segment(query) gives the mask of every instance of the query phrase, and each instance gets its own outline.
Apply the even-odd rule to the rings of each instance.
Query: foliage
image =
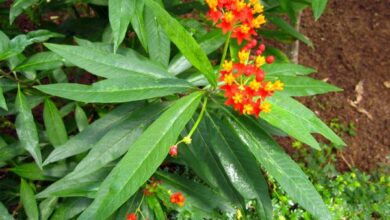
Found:
[[[214,14],[217,1],[141,0],[124,0],[44,1],[16,0],[10,5],[1,1],[0,62],[0,113],[3,131],[0,137],[1,192],[0,215],[5,219],[134,219],[272,219],[273,213],[268,181],[273,180],[296,202],[318,219],[331,219],[331,214],[304,172],[274,140],[273,136],[291,136],[317,150],[321,149],[313,134],[320,134],[339,148],[345,143],[309,109],[292,97],[341,91],[336,87],[309,77],[315,70],[291,62],[282,51],[264,44],[266,39],[275,39],[287,44],[299,40],[312,47],[311,41],[293,28],[297,13],[307,7],[312,7],[316,20],[325,8],[326,0],[299,1],[269,0],[263,2],[235,0],[223,6],[232,11],[230,24],[224,23],[225,9]],[[266,20],[274,25],[263,26]]]
[[[300,165],[305,172],[309,177],[318,191],[321,195],[325,203],[330,210],[334,219],[384,219],[390,215],[389,211],[390,209],[388,202],[390,198],[389,190],[390,182],[390,177],[384,174],[389,172],[386,166],[381,167],[370,174],[354,169],[350,171],[342,173],[338,172],[335,167],[336,159],[334,152],[336,149],[330,146],[325,146],[325,153],[315,152],[303,147],[299,142],[295,142],[298,151],[293,154],[293,157],[300,158]],[[277,187],[275,182],[273,194],[273,204],[276,219],[312,219],[311,215],[290,199],[288,195]]]

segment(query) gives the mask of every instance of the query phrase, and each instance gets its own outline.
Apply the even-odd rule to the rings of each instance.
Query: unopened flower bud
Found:
[[[275,58],[274,56],[269,56],[266,58],[266,62],[269,64],[272,64],[274,62]]]
[[[177,145],[174,145],[170,147],[169,154],[171,157],[176,157],[178,154],[178,149]]]

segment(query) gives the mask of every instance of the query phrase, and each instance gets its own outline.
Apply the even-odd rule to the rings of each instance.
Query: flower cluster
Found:
[[[170,202],[174,204],[176,204],[181,207],[182,206],[184,205],[185,199],[185,198],[181,192],[179,192],[172,194],[170,197]]]
[[[135,213],[131,213],[127,215],[127,220],[137,220],[137,217]]]
[[[265,49],[265,45],[261,44],[257,46],[257,40],[253,40],[242,49],[238,53],[239,62],[225,61],[222,66],[221,74],[219,80],[224,84],[220,87],[225,93],[225,97],[227,98],[226,105],[230,105],[241,114],[252,115],[256,117],[262,112],[270,112],[270,104],[264,101],[266,97],[271,96],[274,92],[283,90],[284,84],[278,80],[274,82],[264,81],[265,73],[261,68],[265,63],[272,64],[275,58],[272,56],[265,57],[262,55]],[[254,54],[250,53],[255,50]]]
[[[210,9],[207,15],[207,17],[215,23],[218,27],[222,29],[223,33],[231,32],[232,33],[231,37],[237,39],[238,43],[241,44],[243,40],[250,40],[252,36],[256,36],[257,34],[255,30],[259,28],[266,22],[263,14],[264,7],[261,5],[259,0],[250,0],[247,2],[244,0],[206,0],[207,3]]]

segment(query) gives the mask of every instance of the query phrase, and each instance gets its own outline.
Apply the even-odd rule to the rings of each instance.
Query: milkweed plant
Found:
[[[332,219],[332,215],[306,175],[273,138],[280,136],[289,136],[317,150],[321,150],[320,145],[312,134],[320,134],[335,146],[342,147],[345,143],[310,110],[293,98],[341,91],[336,87],[308,76],[316,70],[291,62],[286,54],[269,43],[290,44],[298,40],[312,47],[311,41],[295,29],[298,13],[309,6],[317,20],[326,7],[326,0],[195,0],[191,1],[169,0],[90,0],[47,1],[27,0],[1,1],[0,42],[0,111],[1,121],[0,148],[0,219],[73,219],[88,220],[111,219],[126,220],[147,219],[270,219],[279,217],[273,215],[269,179],[276,181],[295,203],[309,212],[317,219]]]

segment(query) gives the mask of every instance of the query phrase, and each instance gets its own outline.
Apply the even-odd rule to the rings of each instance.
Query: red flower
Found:
[[[185,201],[185,197],[183,196],[181,192],[179,192],[172,194],[170,197],[170,202],[174,204],[176,204],[181,207],[182,206],[183,206]]]
[[[171,157],[176,157],[178,154],[178,146],[176,145],[174,145],[170,147],[169,154]]]
[[[137,220],[137,217],[135,213],[131,213],[127,215],[127,220]]]

